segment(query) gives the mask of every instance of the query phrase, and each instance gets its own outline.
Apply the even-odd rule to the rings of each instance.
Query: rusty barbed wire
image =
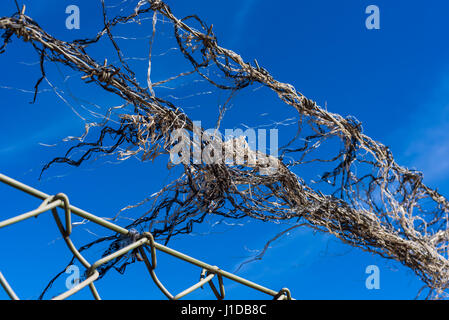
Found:
[[[206,138],[199,142],[204,148],[213,142],[201,128],[196,128],[193,122],[178,104],[154,94],[158,86],[182,77],[197,75],[219,91],[228,92],[230,99],[237,92],[256,83],[272,90],[282,102],[292,107],[299,117],[297,122],[298,132],[281,151],[279,158],[275,159],[277,171],[269,175],[263,174],[266,164],[251,164],[248,156],[242,165],[231,165],[224,163],[196,164],[192,161],[183,164],[183,173],[160,191],[152,199],[151,208],[126,228],[139,227],[152,233],[155,239],[168,242],[172,236],[192,232],[192,225],[203,222],[208,215],[217,215],[232,219],[248,217],[265,221],[294,221],[294,227],[306,226],[334,235],[345,243],[399,262],[413,270],[421,279],[429,290],[427,298],[446,297],[449,284],[448,254],[449,236],[448,222],[449,202],[438,191],[424,185],[422,173],[397,165],[389,148],[364,134],[361,123],[353,117],[343,117],[325,110],[296,90],[292,85],[280,82],[256,62],[254,66],[236,53],[220,46],[212,28],[194,14],[179,20],[164,1],[148,0],[137,2],[133,13],[108,20],[103,0],[104,28],[93,38],[67,42],[56,39],[47,33],[22,10],[11,17],[0,18],[0,28],[4,30],[4,44],[0,49],[4,51],[14,35],[33,46],[39,56],[42,76],[36,84],[35,99],[42,79],[46,78],[45,61],[51,61],[65,65],[82,74],[82,79],[121,97],[134,110],[121,113],[117,123],[109,121],[109,116],[105,116],[96,139],[91,142],[82,141],[69,148],[64,156],[53,159],[43,168],[43,172],[56,162],[78,166],[96,154],[115,155],[122,160],[139,155],[142,161],[151,160],[170,151],[173,144],[171,133],[180,128],[192,134],[196,129]],[[113,28],[123,23],[138,23],[147,15],[151,15],[154,22],[158,14],[171,24],[179,51],[192,66],[192,70],[143,87],[137,82],[135,74],[122,58],[123,54],[112,33]],[[97,42],[106,36],[114,46],[121,66],[97,62],[87,54],[86,49]],[[314,163],[326,164],[332,167],[320,173],[320,181],[307,183],[294,171]],[[100,278],[112,267],[122,272],[131,261],[121,262],[114,260],[98,269]],[[327,142],[337,152],[326,158],[318,152]],[[112,241],[107,255],[116,249],[115,238],[106,237],[97,241]],[[148,198],[134,207],[149,203]],[[82,151],[81,156],[75,157],[74,151]],[[241,145],[241,139],[230,142]],[[85,136],[92,137],[87,127]],[[220,112],[218,124],[225,113]],[[253,152],[244,146],[246,154]],[[153,35],[157,25],[153,22]]]

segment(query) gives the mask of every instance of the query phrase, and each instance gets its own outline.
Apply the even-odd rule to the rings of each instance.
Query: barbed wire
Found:
[[[217,215],[232,219],[248,217],[265,221],[294,221],[295,227],[307,226],[334,235],[345,243],[399,262],[413,270],[424,282],[431,298],[445,297],[449,282],[449,235],[448,222],[449,202],[439,192],[425,185],[422,173],[397,165],[389,148],[364,134],[361,123],[353,117],[344,117],[327,111],[299,92],[291,85],[277,81],[256,60],[253,65],[234,52],[219,46],[212,28],[194,14],[179,20],[164,1],[138,1],[130,15],[108,19],[103,1],[104,28],[93,38],[65,42],[51,36],[21,10],[11,17],[0,18],[0,28],[4,30],[4,44],[0,49],[4,51],[14,35],[33,46],[40,58],[41,76],[35,87],[35,100],[41,80],[46,78],[45,62],[50,61],[65,65],[82,74],[82,79],[118,96],[134,109],[129,112],[123,111],[115,123],[105,116],[96,139],[91,142],[80,142],[70,147],[64,156],[55,158],[43,168],[43,172],[56,163],[79,166],[96,154],[114,155],[123,160],[138,155],[144,162],[168,153],[173,144],[171,135],[175,130],[183,129],[190,133],[198,132],[206,138],[199,142],[203,150],[214,142],[201,128],[196,128],[193,122],[180,106],[168,98],[162,98],[157,95],[157,87],[180,78],[195,75],[206,81],[211,87],[229,94],[229,101],[236,92],[256,83],[270,89],[299,116],[297,133],[281,151],[279,158],[274,160],[278,171],[270,175],[262,174],[267,167],[266,163],[251,163],[248,156],[243,164],[231,165],[224,163],[198,164],[191,161],[183,165],[183,173],[154,196],[151,208],[127,227],[149,230],[155,239],[168,242],[172,236],[191,232],[194,224],[203,222],[208,215]],[[134,72],[126,62],[122,52],[112,33],[113,28],[123,23],[138,23],[148,15],[153,18],[152,31],[156,32],[157,15],[163,16],[172,26],[178,49],[193,69],[152,84],[149,75],[146,88],[139,85]],[[120,66],[96,62],[85,50],[105,37],[111,41],[119,58]],[[312,163],[332,166],[319,174],[321,181],[307,183],[294,172]],[[123,272],[130,260],[119,266],[118,261],[114,260],[99,270],[99,278],[113,267]],[[331,156],[325,157],[318,152],[328,143]],[[224,106],[217,120],[217,130],[225,112]],[[118,240],[106,236],[99,241]],[[116,245],[112,241],[109,251],[114,251]],[[146,75],[151,74],[151,60]],[[81,156],[75,157],[75,151],[81,151]],[[85,136],[92,137],[87,127]],[[244,146],[247,155],[252,151]],[[230,143],[243,144],[241,140]]]

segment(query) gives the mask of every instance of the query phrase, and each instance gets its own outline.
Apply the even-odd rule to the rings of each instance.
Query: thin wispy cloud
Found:
[[[404,146],[400,156],[405,163],[411,168],[416,169],[424,174],[424,179],[429,183],[435,183],[444,181],[449,178],[449,77],[447,75],[435,91],[434,97],[428,100],[429,102],[423,104],[415,113],[411,115],[410,120],[405,126],[400,129],[409,140],[404,142]]]
[[[247,20],[247,17],[255,3],[258,1],[256,0],[245,0],[247,1],[242,1],[241,5],[237,11],[235,16],[234,17],[233,31],[232,34],[236,35],[231,39],[230,46],[232,47],[236,45],[240,39],[241,38],[240,34],[242,29],[244,25]]]

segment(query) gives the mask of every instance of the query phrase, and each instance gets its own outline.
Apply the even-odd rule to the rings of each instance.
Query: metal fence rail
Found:
[[[41,205],[36,209],[0,222],[0,229],[46,212],[51,211],[60,232],[69,249],[87,270],[87,278],[69,290],[53,298],[57,300],[65,299],[88,286],[94,298],[100,300],[100,296],[94,283],[99,277],[98,267],[135,249],[139,252],[154,282],[157,286],[168,299],[175,300],[182,298],[208,283],[217,300],[224,299],[225,293],[223,277],[269,295],[278,300],[292,300],[289,289],[283,288],[278,291],[272,290],[214,266],[191,257],[154,241],[152,234],[148,232],[141,234],[136,241],[91,264],[83,257],[71,240],[72,224],[71,215],[74,214],[113,231],[127,236],[130,231],[83,210],[71,205],[67,196],[61,193],[51,196],[4,175],[0,173],[0,181],[10,186],[42,200]],[[157,258],[156,249],[201,268],[202,268],[200,281],[175,296],[169,292],[158,278],[155,272],[157,265]],[[19,299],[0,271],[0,283],[10,298],[15,300]],[[65,216],[65,224],[61,220],[57,212],[58,208],[63,209]],[[149,258],[143,249],[144,245],[148,247],[151,254]],[[212,281],[217,277],[218,287]]]

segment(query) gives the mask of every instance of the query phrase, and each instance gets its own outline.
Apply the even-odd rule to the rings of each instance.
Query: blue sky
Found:
[[[251,61],[255,58],[280,81],[290,83],[307,96],[336,113],[356,116],[363,124],[365,133],[391,148],[399,164],[421,170],[427,183],[445,195],[449,194],[449,67],[447,33],[448,1],[436,0],[429,2],[397,0],[296,1],[240,0],[217,1],[195,0],[166,0],[178,17],[196,13],[214,28],[220,44],[241,54],[244,59]],[[37,103],[31,105],[33,87],[39,76],[36,56],[28,44],[15,40],[0,57],[2,74],[0,78],[1,113],[0,122],[0,172],[22,181],[50,194],[61,192],[68,194],[73,204],[103,217],[113,216],[120,208],[144,199],[175,176],[165,170],[166,158],[143,164],[133,159],[123,163],[97,161],[75,168],[59,165],[49,170],[39,182],[38,176],[43,164],[67,150],[61,139],[82,134],[83,123],[70,106],[61,101],[47,83],[43,83]],[[275,242],[263,260],[245,266],[238,274],[271,288],[289,287],[296,299],[413,299],[422,285],[413,272],[399,264],[342,244],[333,237],[306,229],[300,229]],[[0,231],[0,268],[19,296],[28,299],[36,298],[50,277],[67,263],[69,255],[50,217],[43,216]],[[245,218],[243,226],[222,224],[212,229],[208,224],[197,228],[194,235],[181,237],[170,243],[171,247],[231,271],[286,226],[258,223]],[[101,26],[99,0],[23,1],[27,6],[27,13],[52,35],[64,40],[93,36]],[[223,124],[229,128],[270,123],[294,116],[292,110],[278,102],[274,94],[267,91],[254,92],[250,88],[237,97]],[[162,297],[145,272],[143,265],[135,264],[122,276],[112,272],[97,284],[103,298],[149,299]],[[80,96],[103,107],[120,104],[120,100],[84,83],[65,77],[77,75],[65,68],[48,65],[49,80],[57,86],[77,112],[84,115]],[[178,292],[198,279],[199,270],[160,254],[159,275],[173,292]],[[5,186],[0,186],[1,219],[33,209],[38,202]],[[192,118],[212,125],[217,114],[215,108],[199,109],[194,107],[203,97],[179,101]],[[131,42],[123,43],[130,56],[143,59],[134,61],[139,77],[146,77],[147,42]],[[381,12],[381,30],[365,29],[365,7],[376,4]],[[67,30],[65,8],[72,4],[78,5],[81,12],[81,30]],[[367,290],[365,268],[376,264],[381,271],[380,290]],[[76,228],[74,237],[79,245],[96,238],[91,232],[105,234],[99,229],[87,224]],[[229,284],[227,298],[265,298],[240,286]],[[167,64],[162,57],[154,62],[154,78],[161,77],[179,66]],[[142,28],[119,30],[140,37],[148,36],[152,30],[148,21]],[[14,13],[13,0],[0,3],[0,16]],[[89,53],[102,62],[107,44],[92,49]],[[211,298],[210,292],[205,289],[194,294],[192,298]],[[154,50],[156,55],[167,51],[162,39]],[[116,9],[132,10],[133,1],[123,3]],[[65,289],[62,281],[56,285],[53,295]],[[288,129],[279,128],[281,139],[289,134]],[[89,292],[82,292],[73,298],[89,298]],[[41,144],[59,144],[55,147],[46,147]],[[119,4],[119,0],[105,3]],[[0,298],[7,298],[1,291]]]

